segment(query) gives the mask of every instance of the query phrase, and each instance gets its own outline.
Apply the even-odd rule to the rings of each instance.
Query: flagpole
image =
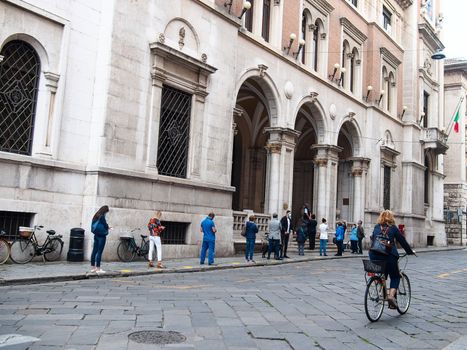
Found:
[[[452,129],[453,123],[456,113],[460,107],[461,103],[463,102],[464,96],[461,96],[461,97],[455,109],[448,126],[448,131],[447,136],[448,138],[450,134]]]

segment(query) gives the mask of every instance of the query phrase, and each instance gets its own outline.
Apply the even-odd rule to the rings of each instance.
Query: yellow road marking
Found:
[[[120,272],[127,273],[134,271],[130,269],[122,269],[124,270],[120,270]]]
[[[444,273],[439,275],[435,276],[438,278],[445,278],[449,277],[450,274],[448,273]]]
[[[191,269],[194,267],[192,266],[183,266],[184,269]]]
[[[232,262],[231,265],[238,265],[241,263],[237,262]]]

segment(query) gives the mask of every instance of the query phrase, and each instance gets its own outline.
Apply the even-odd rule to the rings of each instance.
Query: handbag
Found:
[[[246,223],[245,226],[244,224],[241,232],[241,236],[246,237]]]
[[[386,233],[387,232],[387,228],[382,229],[384,228],[381,227],[381,234],[375,236],[373,240],[371,245],[370,250],[376,253],[384,255],[389,255],[389,253],[392,249],[393,245],[388,239],[388,237]]]
[[[337,244],[337,241],[336,237],[333,237],[333,241],[332,239],[333,244]]]

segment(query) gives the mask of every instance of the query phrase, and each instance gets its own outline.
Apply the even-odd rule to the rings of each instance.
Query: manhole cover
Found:
[[[152,344],[172,344],[181,343],[186,341],[186,337],[179,332],[171,331],[140,331],[129,334],[128,338],[133,341],[137,343]]]

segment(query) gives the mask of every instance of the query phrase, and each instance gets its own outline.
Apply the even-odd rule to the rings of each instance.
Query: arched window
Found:
[[[306,36],[307,28],[307,14],[305,10],[302,15],[301,35],[302,39],[304,40],[305,44],[302,48],[301,55],[301,62],[304,64],[306,64],[306,52],[308,47],[307,42],[307,34]]]
[[[319,36],[320,26],[320,22],[317,20],[314,25],[313,36],[313,69],[318,72],[318,64],[319,44]]]
[[[390,112],[392,112],[393,100],[395,99],[394,92],[396,91],[392,90],[395,88],[395,78],[393,73],[391,71],[389,74],[387,85],[387,89],[388,93],[387,98],[387,110]]]
[[[382,104],[384,109],[387,106],[388,94],[387,88],[388,84],[388,80],[389,80],[387,68],[384,65],[382,69],[381,84],[381,90],[384,90],[384,94]]]
[[[425,165],[424,178],[424,203],[425,205],[429,205],[430,201],[429,202],[430,188],[430,182],[429,184],[430,178],[430,164],[428,156],[425,156],[425,160],[424,165]]]
[[[356,61],[355,48],[352,52],[352,54],[350,60],[350,91],[353,92],[354,92],[355,88],[355,63]]]
[[[251,7],[245,14],[245,28],[250,32],[254,31],[253,30],[253,22],[254,4],[254,0],[249,0]]]
[[[347,87],[347,82],[348,76],[347,72],[349,67],[348,67],[350,63],[349,57],[350,49],[349,43],[345,39],[343,42],[342,53],[341,72],[341,84],[343,87]]]
[[[38,55],[31,45],[18,39],[7,43],[1,51],[0,55],[4,57],[0,65],[0,151],[30,155],[32,151],[33,134],[38,88],[40,69],[40,61]]]
[[[271,7],[271,0],[263,0],[262,22],[262,37],[263,37],[265,41],[269,42],[270,36],[270,27]]]

